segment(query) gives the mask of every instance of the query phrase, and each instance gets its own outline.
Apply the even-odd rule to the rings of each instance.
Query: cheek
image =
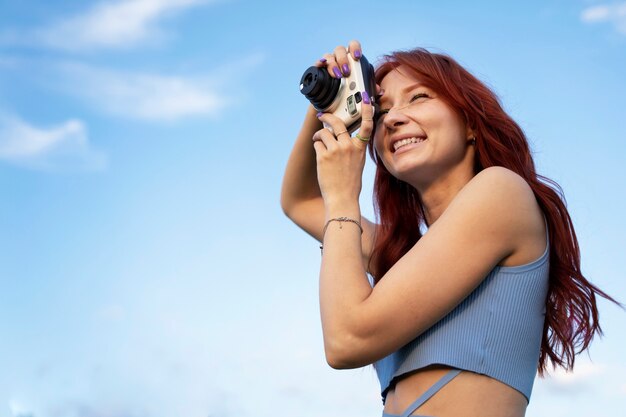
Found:
[[[465,125],[462,119],[459,118],[456,114],[449,111],[443,111],[438,113],[436,118],[432,118],[431,121],[430,126],[432,126],[433,130],[438,132],[441,138],[442,138],[450,145],[455,147],[459,145],[463,145],[465,141]]]
[[[382,144],[384,140],[383,135],[384,134],[378,133],[382,130],[378,129],[377,129],[372,139],[373,141],[373,146],[377,154],[380,155],[384,151],[383,148]]]

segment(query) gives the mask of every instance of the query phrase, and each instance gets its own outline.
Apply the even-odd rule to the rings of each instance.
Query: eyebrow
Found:
[[[418,82],[412,84],[406,87],[401,90],[401,93],[404,94],[420,86],[424,86],[424,84],[423,83],[418,81]],[[379,105],[382,104],[383,100],[386,97],[383,95],[376,95],[376,100]]]

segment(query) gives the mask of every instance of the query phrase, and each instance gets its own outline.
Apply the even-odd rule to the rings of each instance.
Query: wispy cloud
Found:
[[[102,1],[94,5],[83,13],[72,16],[61,18],[47,27],[24,33],[14,30],[4,32],[0,38],[4,43],[21,44],[31,44],[65,50],[78,51],[100,49],[127,49],[153,40],[164,34],[158,25],[167,17],[178,12],[213,1],[214,0],[118,0],[116,1]]]
[[[209,78],[110,70],[90,66],[78,63],[64,63],[59,66],[62,79],[56,87],[86,100],[95,108],[117,116],[129,118],[156,121],[172,121],[189,116],[214,115],[231,103],[231,99],[217,92],[216,81]]]
[[[36,127],[13,115],[0,114],[0,160],[31,169],[53,171],[98,170],[105,169],[107,162],[106,156],[100,152],[93,149],[89,143],[86,126],[79,120],[71,119],[59,125],[46,128]]]
[[[581,16],[582,21],[589,24],[607,22],[612,24],[619,33],[626,35],[626,2],[618,2],[620,3],[603,4],[589,7],[582,11]]]
[[[9,408],[11,413],[11,417],[34,417],[34,415],[32,411],[25,407],[22,403],[15,400],[11,400],[10,402],[9,400]]]
[[[80,401],[75,400],[62,402],[51,407],[47,411],[46,415],[53,417],[146,417],[151,415],[145,412],[140,412],[127,406],[111,406],[113,405],[103,406],[102,404],[94,405],[86,401]]]
[[[587,389],[589,385],[595,384],[606,372],[606,366],[586,361],[584,362],[577,362],[574,372],[569,372],[559,368],[558,370],[551,372],[546,380],[546,384],[551,391],[574,393],[583,391]]]

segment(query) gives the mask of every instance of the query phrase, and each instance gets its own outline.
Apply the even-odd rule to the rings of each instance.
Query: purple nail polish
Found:
[[[361,51],[358,49],[354,51],[354,55],[356,59],[357,57],[357,59],[361,57]]]
[[[350,70],[348,64],[343,64],[342,69],[343,74],[347,76],[350,74]]]
[[[322,63],[326,63],[327,61],[327,59],[325,58],[321,58],[319,61]]]
[[[316,116],[319,118],[323,115],[323,112],[318,112]]]
[[[363,91],[362,94],[362,98],[364,103],[369,105],[370,103],[370,98],[367,92],[368,91]]]
[[[342,75],[340,71],[337,67],[334,67],[333,70],[333,72],[337,79],[338,78],[342,78]]]

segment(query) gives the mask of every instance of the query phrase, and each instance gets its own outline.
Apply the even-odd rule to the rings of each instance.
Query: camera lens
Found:
[[[338,79],[331,77],[325,68],[320,68],[313,66],[305,70],[300,82],[300,91],[313,105],[317,109],[322,111],[331,105],[335,98],[342,82]]]

